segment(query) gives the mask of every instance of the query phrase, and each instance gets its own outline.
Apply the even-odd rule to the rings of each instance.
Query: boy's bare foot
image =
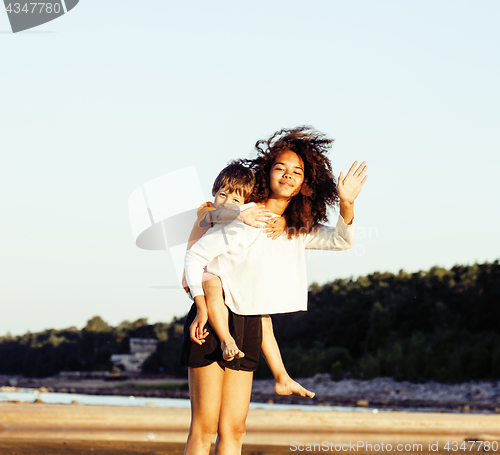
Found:
[[[237,347],[236,343],[233,338],[233,340],[226,342],[221,342],[221,347],[223,355],[223,359],[226,361],[230,361],[236,358],[238,359],[244,357],[245,354]]]
[[[279,395],[291,395],[305,397],[313,398],[316,394],[308,390],[303,387],[298,383],[289,377],[288,378],[277,380],[275,383],[275,393]]]

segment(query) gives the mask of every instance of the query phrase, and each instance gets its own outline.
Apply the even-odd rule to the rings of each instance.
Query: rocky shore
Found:
[[[406,381],[399,382],[390,377],[380,377],[368,380],[346,379],[333,382],[328,374],[318,374],[311,378],[305,378],[299,381],[304,387],[316,393],[315,404],[347,406],[366,406],[378,408],[394,408],[398,409],[417,408],[431,408],[438,411],[448,411],[473,412],[486,411],[500,413],[500,381],[478,381],[450,384],[431,381],[420,383],[413,383]],[[266,397],[271,397],[274,385],[274,380],[257,380],[254,385],[253,392],[254,401],[264,401]],[[273,396],[273,401],[278,403],[282,397]]]
[[[368,380],[348,379],[333,381],[328,374],[318,374],[314,377],[297,380],[306,388],[316,393],[315,399],[286,396],[279,396],[274,393],[274,381],[270,379],[255,379],[252,394],[252,401],[256,402],[366,407],[375,408],[407,409],[411,408],[418,409],[428,408],[437,411],[474,412],[489,412],[500,413],[500,381],[477,381],[452,384],[433,382],[413,383],[406,381],[399,382],[387,377],[381,377]],[[97,377],[68,378],[63,376],[51,377],[42,379],[6,376],[0,376],[0,391],[13,391],[17,388],[36,388],[40,393],[49,392],[72,393],[99,395],[113,395],[153,397],[188,398],[187,381],[183,379],[160,377],[135,377],[120,381],[110,381]]]

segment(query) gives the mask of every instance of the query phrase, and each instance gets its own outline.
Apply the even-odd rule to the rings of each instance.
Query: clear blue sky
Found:
[[[185,314],[190,306],[182,290],[156,288],[177,283],[168,253],[144,251],[134,246],[126,204],[130,193],[144,182],[176,169],[196,164],[207,198],[216,173],[231,159],[251,156],[254,143],[282,127],[310,124],[336,139],[331,156],[336,176],[356,159],[369,162],[369,178],[355,206],[358,236],[356,249],[340,254],[331,253],[311,254],[308,265],[309,283],[382,271],[415,270],[495,260],[499,257],[500,84],[500,1],[326,1],[180,2],[153,0],[149,2],[81,0],[75,9],[59,19],[23,33],[11,34],[6,13],[0,13],[2,61],[0,106],[2,163],[0,167],[1,205],[0,335],[82,325],[97,313],[111,324],[146,316],[153,323]],[[182,197],[183,188],[171,197]]]

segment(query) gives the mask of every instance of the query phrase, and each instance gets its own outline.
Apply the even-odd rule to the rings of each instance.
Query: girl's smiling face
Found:
[[[270,187],[273,198],[280,198],[290,199],[294,196],[299,193],[304,179],[304,163],[300,156],[290,150],[286,150],[279,154],[271,168],[270,175]]]

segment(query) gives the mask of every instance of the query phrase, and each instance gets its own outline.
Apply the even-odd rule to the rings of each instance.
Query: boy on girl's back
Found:
[[[201,205],[197,214],[197,220],[194,225],[188,242],[187,251],[216,223],[224,223],[233,221],[238,218],[246,224],[253,227],[260,228],[264,227],[269,237],[276,238],[282,234],[285,228],[285,221],[283,217],[273,217],[268,210],[253,203],[246,203],[256,181],[252,171],[237,161],[234,161],[220,172],[213,185],[212,194],[215,198],[213,203],[208,202]],[[197,310],[197,314],[190,328],[191,340],[199,344],[203,344],[208,333],[205,324],[209,321],[220,341],[223,359],[229,361],[235,358],[241,358],[245,355],[238,347],[229,330],[228,319],[228,310],[224,302],[223,291],[220,278],[205,271],[203,278],[205,295],[197,295],[194,300]],[[275,390],[277,394],[286,395],[295,395],[313,397],[314,393],[308,391],[291,379],[285,369],[273,331],[271,318],[267,315],[262,317],[262,351],[275,379]],[[189,293],[189,289],[184,275],[183,280],[183,288]]]

